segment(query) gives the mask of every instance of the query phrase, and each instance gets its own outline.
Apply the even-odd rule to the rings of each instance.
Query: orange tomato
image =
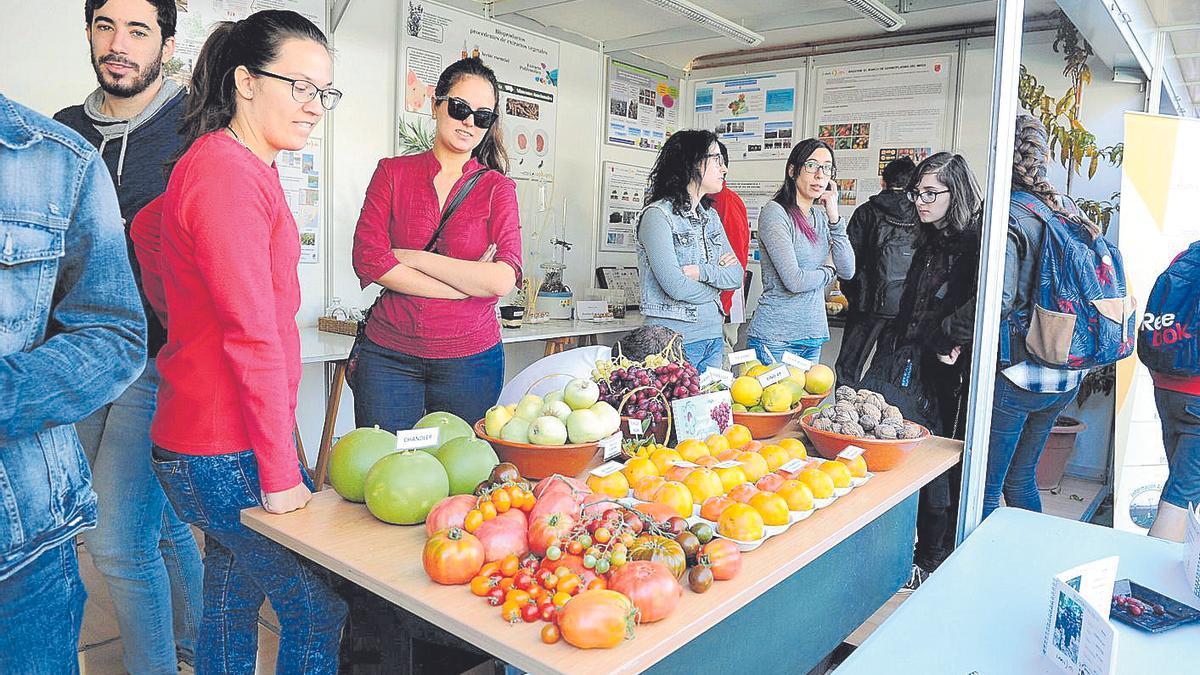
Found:
[[[757,487],[751,483],[747,482],[734,487],[728,493],[728,497],[732,500],[739,503],[747,503],[751,497],[759,491]]]
[[[515,602],[521,605],[528,604],[531,598],[530,594],[526,591],[512,587],[505,595],[506,602]]]
[[[468,512],[464,519],[464,529],[468,532],[474,533],[484,521],[481,511],[477,509],[473,509]]]
[[[653,502],[669,507],[682,518],[692,517],[694,503],[691,492],[684,484],[677,482],[667,482],[654,493]]]
[[[571,598],[570,593],[561,590],[557,590],[552,597],[552,602],[556,607],[560,608],[566,604]]]
[[[759,479],[755,485],[760,490],[768,492],[777,492],[780,486],[787,480],[782,476],[776,473],[768,473]]]
[[[670,465],[674,462],[683,460],[679,453],[674,450],[664,448],[655,451],[650,455],[650,459],[658,469],[660,475],[665,474]]]
[[[736,503],[731,499],[725,496],[715,496],[707,499],[701,504],[700,517],[713,522],[717,522],[722,512],[730,506]]]
[[[763,447],[758,453],[766,460],[769,471],[773,471],[791,459],[787,450],[780,445],[772,444]]]
[[[521,510],[526,513],[530,512],[536,504],[536,497],[530,490],[523,490],[522,493],[523,501],[520,507]]]
[[[683,465],[676,464],[671,466],[664,472],[663,477],[670,482],[683,482],[686,478],[695,468]]]
[[[746,476],[748,481],[754,482],[770,471],[766,461],[758,452],[747,451],[739,454],[736,460],[742,463],[742,469]]]
[[[727,440],[730,448],[740,449],[753,439],[749,430],[746,426],[739,424],[734,424],[725,430],[723,434]]]
[[[795,438],[786,438],[778,441],[778,445],[784,448],[788,453],[791,459],[807,459],[807,450],[803,442]]]
[[[573,574],[569,574],[560,579],[557,587],[560,593],[564,593],[569,596],[581,589],[582,581],[579,576]]]
[[[808,486],[796,480],[786,480],[778,489],[776,493],[785,500],[790,511],[806,511],[813,508],[813,495]]]
[[[682,459],[693,462],[699,457],[711,454],[710,448],[703,442],[697,439],[688,439],[679,443],[675,449]]]
[[[494,587],[493,580],[486,576],[476,576],[470,580],[470,589],[473,594],[480,597],[486,596],[489,591]]]
[[[506,601],[501,607],[501,614],[504,620],[509,623],[517,623],[521,621],[521,606],[517,603]]]
[[[589,488],[595,493],[611,497],[615,499],[627,497],[629,492],[629,485],[628,481],[623,473],[618,471],[602,477],[595,474],[589,474],[586,483]]]
[[[622,472],[630,486],[636,486],[642,478],[650,476],[658,476],[660,473],[656,465],[647,457],[636,457],[627,461],[622,470]]]
[[[498,584],[498,587],[506,593],[513,588],[514,581],[514,577],[503,577]]]
[[[480,506],[479,509],[482,515],[484,521],[488,521],[496,517],[498,513],[496,506],[492,501],[484,501]]]
[[[603,590],[607,588],[607,584],[604,578],[598,577],[587,584],[586,590]]]
[[[684,485],[691,491],[693,503],[701,503],[711,497],[723,494],[725,490],[722,482],[717,473],[710,469],[702,467],[694,470],[684,479]]]
[[[724,451],[730,449],[730,445],[729,441],[724,435],[718,434],[714,434],[705,439],[704,443],[712,454],[716,454]]]
[[[738,485],[747,482],[747,478],[744,472],[740,466],[720,468],[714,469],[722,484],[722,488],[723,492],[728,492]]]
[[[833,496],[834,487],[834,482],[827,473],[815,468],[805,468],[799,475],[797,479],[808,486],[816,499],[825,499]]]
[[[846,488],[850,486],[852,475],[848,466],[844,463],[836,461],[829,461],[822,464],[818,469],[828,475],[833,481],[835,488]]]
[[[512,504],[511,497],[507,491],[503,489],[498,489],[491,494],[491,501],[497,513],[505,513],[511,508]]]
[[[749,505],[761,515],[765,525],[777,526],[786,525],[789,519],[788,504],[784,498],[772,492],[760,492],[749,499]]]
[[[740,449],[744,452],[759,452],[764,445],[761,441],[752,440]]]
[[[511,577],[516,575],[520,568],[520,561],[517,555],[513,554],[509,554],[500,561],[499,570],[504,577]]]
[[[852,460],[848,460],[840,457],[836,460],[846,464],[852,477],[857,478],[862,478],[867,476],[867,466],[865,461],[862,456],[860,456]]]
[[[722,512],[718,522],[718,532],[724,536],[741,541],[755,541],[762,538],[764,533],[764,524],[762,516],[752,507],[746,504],[732,504]]]
[[[490,577],[500,573],[500,565],[498,561],[486,563],[479,572],[479,576]]]
[[[655,492],[664,484],[666,483],[665,479],[658,476],[648,476],[641,479],[638,483],[634,485],[634,498],[644,501],[651,501]]]

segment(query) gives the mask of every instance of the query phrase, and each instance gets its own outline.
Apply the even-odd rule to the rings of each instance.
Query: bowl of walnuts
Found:
[[[864,449],[863,456],[870,471],[887,471],[899,465],[922,443],[932,434],[925,427],[904,419],[898,408],[887,403],[882,395],[865,389],[856,390],[843,385],[835,392],[834,403],[802,417],[800,423],[819,455],[827,459],[833,459],[848,446],[854,445]]]

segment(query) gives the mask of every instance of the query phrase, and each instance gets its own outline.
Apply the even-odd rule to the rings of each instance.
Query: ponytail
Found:
[[[467,76],[476,76],[488,81],[493,90],[495,101],[495,119],[491,127],[486,130],[482,140],[472,152],[472,157],[476,158],[487,168],[506,174],[509,167],[509,160],[503,143],[502,122],[498,81],[493,70],[476,57],[460,59],[446,68],[439,77],[434,90],[435,97],[447,96],[449,91],[458,81]]]
[[[329,48],[327,38],[316,25],[298,13],[288,10],[262,10],[236,22],[220,22],[205,41],[192,72],[190,91],[180,130],[183,140],[180,149],[171,162],[172,167],[199,137],[230,125],[237,111],[237,95],[232,76],[239,66],[255,69],[264,69],[278,58],[282,44],[289,39],[307,39]]]

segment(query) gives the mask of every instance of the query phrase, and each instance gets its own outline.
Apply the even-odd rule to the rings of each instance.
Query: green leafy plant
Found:
[[[418,154],[433,149],[434,130],[426,127],[419,118],[415,121],[407,121],[401,120],[398,130],[398,138],[402,155]]]

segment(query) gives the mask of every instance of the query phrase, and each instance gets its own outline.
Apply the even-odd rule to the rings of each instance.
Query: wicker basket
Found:
[[[339,320],[323,316],[318,318],[318,328],[320,331],[352,336],[357,336],[359,322],[350,320]]]

